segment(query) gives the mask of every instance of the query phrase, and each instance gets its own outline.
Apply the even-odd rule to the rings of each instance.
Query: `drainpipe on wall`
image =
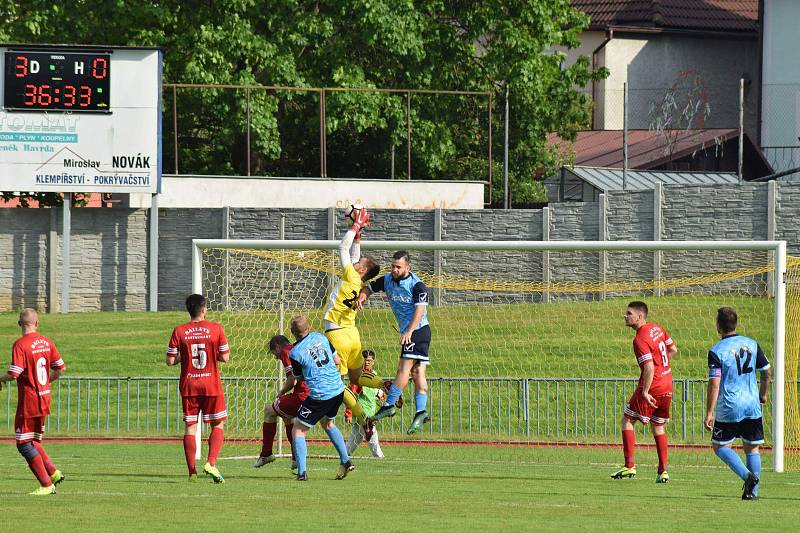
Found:
[[[606,39],[596,47],[592,53],[592,69],[593,71],[597,69],[597,54],[605,47],[608,42],[613,39],[613,29],[610,28],[606,30]],[[592,94],[592,98],[595,105],[592,115],[592,130],[596,129],[595,119],[596,113],[596,89],[597,81],[593,79]]]

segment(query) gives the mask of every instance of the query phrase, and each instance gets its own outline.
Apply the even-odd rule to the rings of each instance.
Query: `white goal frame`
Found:
[[[718,251],[765,251],[774,253],[775,275],[771,277],[774,297],[774,357],[773,418],[773,467],[775,472],[784,472],[785,376],[785,333],[787,246],[784,240],[746,241],[727,241],[361,241],[361,250],[396,250],[447,251],[459,250],[518,251],[560,252],[571,251],[664,251],[675,250]],[[339,241],[332,240],[192,239],[192,292],[203,293],[201,250],[209,248],[240,249],[338,250]]]

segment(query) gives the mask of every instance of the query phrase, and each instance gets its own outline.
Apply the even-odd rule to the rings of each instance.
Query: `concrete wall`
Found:
[[[457,181],[425,181],[301,178],[178,176],[164,176],[162,182],[162,192],[159,198],[159,206],[165,208],[215,208],[219,206],[227,206],[243,208],[323,208],[333,205],[343,207],[356,203],[382,208],[397,209],[483,209],[486,184],[479,182]],[[129,207],[149,208],[151,204],[150,195],[132,194]]]
[[[675,240],[766,239],[770,237],[769,221],[774,219],[774,236],[789,241],[789,254],[800,255],[800,183],[747,183],[728,186],[662,186],[661,191],[613,192],[592,203],[551,204],[547,210],[373,210],[373,224],[367,231],[367,238],[380,240],[479,240]],[[114,310],[146,310],[148,298],[148,210],[137,209],[73,209],[72,220],[70,309],[77,311]],[[179,309],[191,286],[191,238],[278,238],[283,215],[285,239],[325,239],[340,235],[345,226],[341,210],[315,209],[161,209],[159,215],[158,309]],[[566,280],[651,279],[660,271],[664,277],[707,273],[709,266],[708,256],[663,254],[660,260],[651,253],[610,254],[586,253],[506,253],[498,255],[463,252],[412,252],[414,270],[516,281]],[[60,284],[61,210],[0,209],[0,312],[32,305],[42,309],[57,309]],[[462,292],[449,290],[434,295],[445,300],[464,297]],[[738,265],[764,260],[755,255],[746,261],[736,258]],[[389,252],[375,254],[382,264],[388,264]],[[720,264],[728,259],[719,255]]]

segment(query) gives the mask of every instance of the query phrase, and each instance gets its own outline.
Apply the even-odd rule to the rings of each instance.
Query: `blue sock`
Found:
[[[421,411],[426,410],[427,402],[427,394],[424,392],[415,392],[414,398],[415,402],[415,407],[417,412]]]
[[[307,446],[305,438],[294,436],[293,439],[294,450],[296,458],[295,458],[298,465],[298,474],[306,473]]]
[[[325,431],[339,454],[340,458],[340,463],[343,464],[347,463],[349,459],[345,442],[341,433],[338,428],[338,427],[334,426],[328,430],[326,427]]]
[[[396,386],[395,386],[393,382],[390,386],[388,394],[384,404],[386,406],[391,406],[395,404],[402,394],[402,390]]]
[[[736,452],[729,447],[725,446],[720,446],[715,452],[718,457],[726,464],[743,480],[747,478],[749,471]]]
[[[746,461],[747,467],[754,475],[760,479],[761,475],[761,460],[759,451],[754,453],[746,453]],[[753,488],[753,494],[757,496],[760,483]]]

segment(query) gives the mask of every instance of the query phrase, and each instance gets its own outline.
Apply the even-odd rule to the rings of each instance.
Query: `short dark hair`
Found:
[[[645,318],[647,317],[648,313],[648,307],[646,303],[642,301],[633,301],[628,304],[628,308],[634,309],[643,313]]]
[[[376,260],[371,256],[368,255],[364,257],[366,269],[363,279],[363,281],[367,281],[373,278],[379,274],[380,268]]]
[[[724,334],[732,332],[736,330],[738,323],[738,316],[734,308],[728,307],[722,307],[718,309],[716,321],[720,331]]]
[[[374,351],[369,349],[364,349],[366,350],[362,350],[362,357],[366,359],[368,357],[372,357],[370,358],[376,359],[376,355]]]
[[[279,334],[272,337],[269,342],[269,349],[274,350],[279,347],[287,346],[291,343],[287,337],[283,335]]]
[[[407,263],[410,263],[410,260],[408,252],[404,250],[399,250],[393,254],[393,260],[405,259]]]
[[[196,318],[200,315],[203,308],[207,306],[207,298],[200,294],[191,294],[186,298],[185,302],[186,308],[192,318]]]

